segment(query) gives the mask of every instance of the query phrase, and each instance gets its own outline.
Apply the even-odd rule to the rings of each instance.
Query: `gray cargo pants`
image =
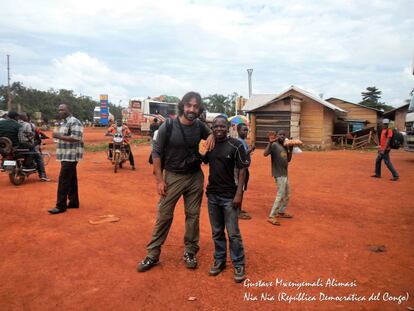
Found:
[[[182,195],[184,199],[185,215],[185,232],[184,236],[185,252],[196,254],[199,249],[199,224],[200,208],[203,196],[204,180],[203,172],[200,170],[196,172],[188,174],[181,174],[165,171],[164,179],[167,186],[167,191],[166,196],[161,196],[158,206],[158,211],[157,218],[151,241],[147,246],[148,256],[154,259],[158,259],[161,252],[161,247],[164,243],[167,237],[173,220],[174,210],[177,202]]]

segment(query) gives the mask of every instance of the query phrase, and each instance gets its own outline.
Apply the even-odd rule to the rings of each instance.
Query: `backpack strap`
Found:
[[[170,138],[172,133],[173,125],[173,120],[171,118],[167,118],[166,121],[166,135],[164,147],[165,149],[168,146]]]

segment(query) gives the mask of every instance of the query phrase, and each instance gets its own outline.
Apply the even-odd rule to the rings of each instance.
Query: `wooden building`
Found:
[[[287,132],[288,137],[297,138],[301,139],[306,146],[314,148],[325,149],[331,149],[334,122],[338,116],[344,116],[347,111],[310,93],[295,86],[292,86],[285,91],[279,94],[275,94],[253,95],[247,102],[243,110],[249,113],[251,125],[251,141],[259,147],[267,144],[269,131],[277,131],[282,129]]]
[[[365,128],[369,127],[373,128],[377,128],[382,119],[382,111],[374,108],[368,107],[358,104],[353,103],[337,98],[332,97],[326,100],[334,105],[347,111],[346,116],[338,119],[338,122],[336,122],[336,128],[339,130],[335,133],[339,133],[341,125],[348,127],[340,132],[346,133],[353,132]]]
[[[399,130],[400,131],[406,131],[405,125],[405,121],[408,110],[409,105],[407,102],[407,104],[392,110],[386,113],[384,113],[384,118],[387,118],[394,121],[395,125],[395,128]]]

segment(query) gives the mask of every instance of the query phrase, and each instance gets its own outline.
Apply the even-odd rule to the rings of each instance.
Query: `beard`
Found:
[[[189,112],[191,113],[184,112],[184,116],[187,120],[192,121],[193,121],[198,117],[195,113]]]

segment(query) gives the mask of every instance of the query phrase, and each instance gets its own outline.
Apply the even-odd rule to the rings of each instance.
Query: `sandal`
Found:
[[[281,225],[280,222],[278,222],[276,218],[268,218],[267,221],[273,225],[279,226]]]
[[[293,218],[293,216],[287,213],[278,213],[277,217],[284,218]]]
[[[252,218],[247,212],[242,211],[242,212],[239,213],[238,217],[239,219],[243,219],[248,220]]]

